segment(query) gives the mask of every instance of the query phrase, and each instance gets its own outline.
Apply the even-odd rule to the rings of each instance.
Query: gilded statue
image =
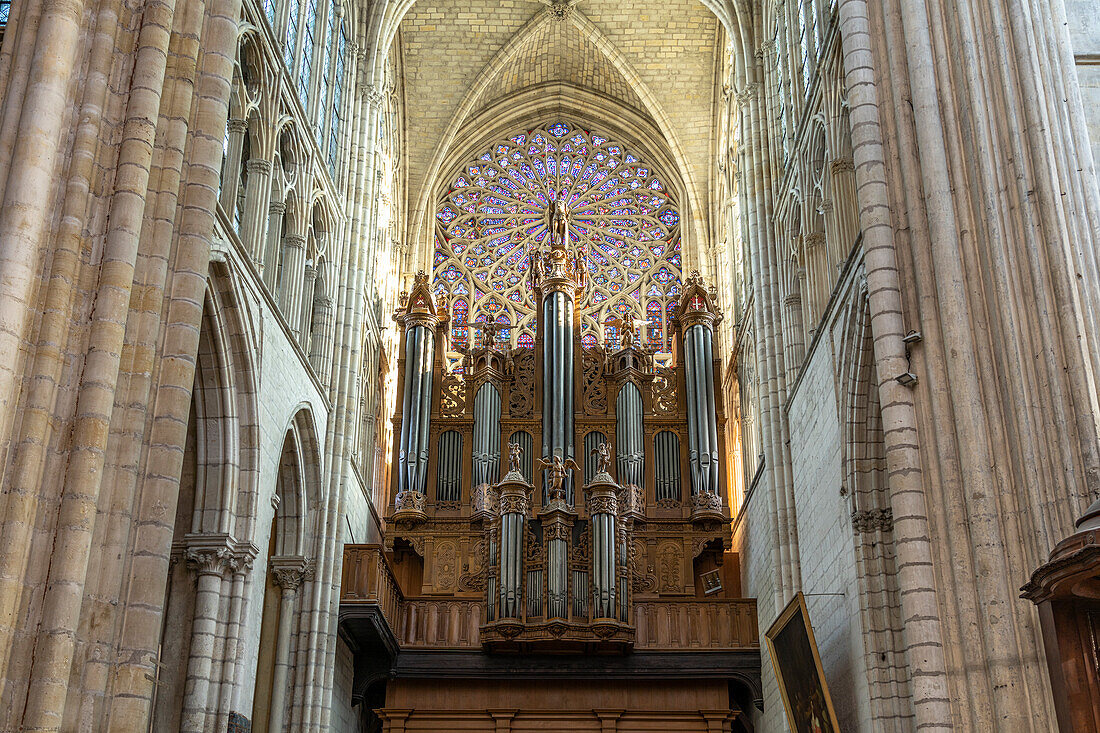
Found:
[[[592,449],[590,455],[597,455],[597,475],[602,474],[610,474],[610,470],[612,458],[612,454],[610,446],[607,442],[600,442],[597,447]]]
[[[556,241],[561,247],[565,247],[568,241],[569,217],[569,212],[566,203],[563,199],[558,199],[552,209],[550,226],[551,232],[551,245]]]
[[[510,472],[513,472],[522,474],[522,468],[521,464],[523,453],[523,447],[518,443],[509,443],[508,447],[509,451],[509,460]]]
[[[564,490],[562,486],[566,476],[566,471],[570,469],[580,472],[580,468],[572,458],[564,459],[558,454],[554,454],[550,459],[539,458],[537,464],[537,468],[546,468],[549,475],[549,498],[551,502],[564,500]]]

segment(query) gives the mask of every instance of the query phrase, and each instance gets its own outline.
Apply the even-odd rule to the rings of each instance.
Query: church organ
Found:
[[[737,554],[731,551],[724,446],[725,410],[715,391],[714,327],[720,318],[712,296],[696,273],[686,281],[674,316],[672,359],[662,367],[624,322],[620,349],[583,346],[574,305],[588,278],[582,262],[557,240],[533,259],[529,275],[539,308],[534,348],[512,348],[498,341],[491,326],[465,352],[459,369],[449,369],[444,357],[450,332],[446,314],[421,272],[397,316],[405,344],[398,366],[399,407],[394,417],[394,474],[383,545],[346,548],[342,623],[357,649],[374,648],[363,639],[384,625],[393,638],[378,655],[391,666],[382,672],[364,671],[381,662],[359,658],[358,693],[385,720],[391,720],[402,690],[433,675],[422,668],[403,672],[405,661],[437,655],[438,673],[450,687],[468,678],[518,677],[538,658],[548,660],[527,677],[566,675],[579,681],[590,675],[615,698],[653,676],[635,668],[652,654],[678,679],[695,675],[722,690],[723,728],[685,726],[682,730],[743,730],[726,682],[739,688],[745,701],[759,700],[755,602],[738,598]],[[500,689],[491,698],[539,708],[538,696],[512,697]],[[365,621],[384,595],[392,598],[388,619]],[[379,595],[383,576],[393,588]],[[416,730],[387,723],[386,730]]]

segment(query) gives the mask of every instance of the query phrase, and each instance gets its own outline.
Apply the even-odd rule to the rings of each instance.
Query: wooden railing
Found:
[[[352,605],[377,605],[402,648],[437,649],[480,649],[482,642],[479,629],[486,623],[484,601],[471,599],[403,597],[395,580],[394,574],[379,545],[345,545],[341,593],[341,603]],[[634,601],[633,619],[636,630],[634,649],[640,651],[723,651],[754,650],[759,647],[755,599],[686,598]]]
[[[759,645],[755,599],[725,599],[691,599],[672,601],[644,601],[635,603],[635,616],[636,632],[635,649],[658,651],[756,649]]]
[[[344,549],[341,591],[341,604],[366,605],[377,605],[390,628],[397,635],[404,601],[391,568],[380,545],[345,545]]]

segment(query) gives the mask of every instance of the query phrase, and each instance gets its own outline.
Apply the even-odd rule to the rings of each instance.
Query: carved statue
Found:
[[[591,455],[597,455],[597,474],[605,473],[609,474],[612,459],[612,455],[610,445],[606,442],[600,442],[598,446],[591,451]]]
[[[522,469],[521,464],[523,453],[523,447],[518,443],[508,443],[510,472],[514,472],[522,474]]]
[[[557,199],[551,213],[551,243],[557,242],[561,247],[565,247],[568,241],[569,213],[564,199]]]
[[[530,251],[530,266],[531,284],[536,287],[541,281],[545,274],[545,265],[542,252],[538,249]]]
[[[631,318],[624,318],[616,316],[609,321],[609,324],[617,328],[620,333],[620,342],[622,348],[634,347],[637,339],[635,330],[638,320]],[[646,323],[644,320],[640,323]]]
[[[550,483],[549,498],[551,502],[564,500],[564,492],[562,485],[566,476],[566,471],[570,469],[580,472],[580,468],[572,458],[563,460],[560,455],[555,454],[549,459],[539,458],[537,464],[537,468],[544,468],[548,469]]]

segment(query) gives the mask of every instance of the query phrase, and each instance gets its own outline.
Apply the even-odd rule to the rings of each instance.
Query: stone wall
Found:
[[[851,525],[846,499],[841,492],[841,438],[837,413],[836,384],[831,339],[822,337],[808,356],[804,371],[791,396],[788,413],[791,426],[791,451],[803,589],[827,681],[842,730],[869,730],[871,722],[866,675],[863,669],[863,643]]]
[[[1086,123],[1091,141],[1094,165],[1100,158],[1100,16],[1097,12],[1096,3],[1091,0],[1066,0],[1066,7],[1069,33],[1076,64],[1086,116]]]

